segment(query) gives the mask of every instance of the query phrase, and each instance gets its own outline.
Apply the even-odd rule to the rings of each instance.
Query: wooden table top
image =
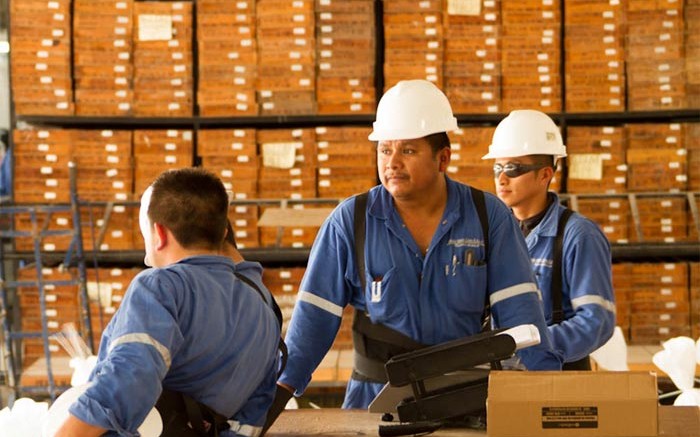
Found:
[[[287,410],[283,412],[268,432],[266,437],[295,437],[299,436],[334,437],[378,436],[381,415],[369,413],[363,410],[319,409],[300,409],[298,410]],[[659,406],[659,437],[700,437],[700,407],[683,407]],[[465,429],[441,429],[430,435],[437,437],[452,436],[478,436],[483,437],[487,435],[485,431]]]

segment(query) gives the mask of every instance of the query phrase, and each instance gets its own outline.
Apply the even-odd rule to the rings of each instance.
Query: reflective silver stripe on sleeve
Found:
[[[545,258],[533,258],[532,257],[531,262],[534,266],[540,266],[545,267],[552,268],[553,264],[553,260]]]
[[[521,283],[498,291],[491,294],[490,299],[490,303],[492,306],[499,302],[509,298],[528,293],[537,293],[539,299],[541,300],[541,294],[536,284],[532,283]]]
[[[249,425],[242,424],[238,421],[233,420],[229,420],[228,423],[230,427],[230,431],[234,432],[235,434],[250,437],[256,437],[260,435],[262,431],[262,427],[257,427]]]
[[[318,296],[306,291],[300,291],[297,297],[298,301],[303,301],[318,307],[338,317],[342,317],[343,309],[342,307],[331,302]]]
[[[616,307],[614,303],[600,296],[596,295],[585,295],[571,300],[571,303],[574,310],[583,305],[592,304],[598,305],[611,312],[616,314]]]
[[[169,351],[166,347],[149,335],[145,333],[131,333],[119,337],[112,341],[109,347],[109,353],[116,347],[122,344],[131,343],[139,343],[152,346],[159,352],[167,368],[169,368],[171,364],[171,356]]]

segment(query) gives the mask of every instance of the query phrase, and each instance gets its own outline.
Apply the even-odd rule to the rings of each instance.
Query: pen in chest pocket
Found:
[[[471,250],[467,250],[465,253],[465,255],[464,264],[469,266],[474,265],[474,252]]]

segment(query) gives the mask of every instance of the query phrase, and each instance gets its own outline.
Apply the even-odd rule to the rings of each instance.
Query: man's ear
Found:
[[[553,167],[548,166],[542,168],[542,172],[541,173],[543,181],[547,183],[548,184],[550,184],[553,177],[556,169]]]
[[[439,171],[442,172],[446,172],[448,166],[450,161],[451,155],[451,149],[448,147],[444,147],[439,153]]]
[[[160,250],[164,248],[168,243],[168,231],[166,227],[158,223],[153,223],[153,233],[154,243],[156,250]]]

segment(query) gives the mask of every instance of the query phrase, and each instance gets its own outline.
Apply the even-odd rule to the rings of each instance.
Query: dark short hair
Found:
[[[550,155],[529,155],[532,157],[533,163],[534,164],[541,165],[544,167],[550,167],[554,168],[555,164],[554,160],[554,156]]]
[[[450,147],[450,141],[448,136],[446,132],[441,132],[432,134],[425,137],[425,139],[429,144],[432,148],[433,154],[437,154],[441,150],[446,147]]]
[[[228,198],[224,185],[217,176],[201,168],[185,168],[162,172],[155,180],[152,185],[153,189],[147,215],[152,222],[156,222],[166,227],[171,231],[178,242],[185,248],[198,248],[215,249],[221,246],[227,225]]]

